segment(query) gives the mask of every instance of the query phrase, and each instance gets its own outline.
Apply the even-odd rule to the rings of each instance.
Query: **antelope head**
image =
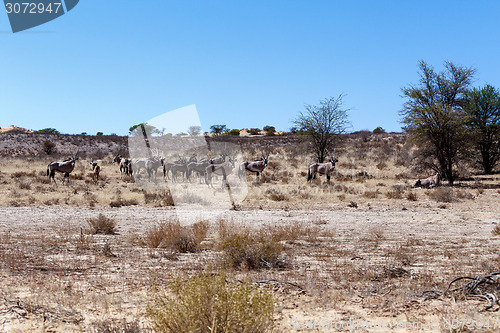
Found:
[[[261,149],[262,159],[263,163],[264,161],[264,166],[266,166],[267,168],[269,156],[269,152],[266,157],[266,155],[264,155],[264,153]]]

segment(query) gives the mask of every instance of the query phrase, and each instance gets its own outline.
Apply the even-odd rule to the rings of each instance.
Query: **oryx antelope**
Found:
[[[440,182],[440,181],[442,178],[440,173],[438,172],[436,175],[429,177],[425,179],[419,179],[415,182],[414,187],[424,187],[433,188],[439,186]]]
[[[67,177],[67,181],[69,184],[69,176],[70,174],[74,169],[76,161],[79,158],[77,157],[78,151],[72,158],[65,160],[61,162],[52,162],[48,164],[47,169],[47,175],[49,178],[49,183],[50,185],[52,179],[55,183],[55,172],[63,173],[64,174],[62,182],[64,185],[64,181]]]
[[[327,179],[327,184],[331,183],[330,182],[331,173],[334,171],[335,167],[335,163],[339,161],[335,158],[335,149],[333,158],[330,153],[327,151],[328,154],[330,158],[330,162],[324,163],[315,163],[311,164],[308,170],[307,181],[309,181],[316,178],[316,173],[323,174],[321,175],[326,175]]]
[[[125,158],[118,154],[114,157],[113,162],[118,163],[120,168],[120,173],[123,175],[124,172],[127,175],[132,175],[132,167],[130,159]]]
[[[98,164],[98,162],[94,162],[93,160],[90,162],[91,166],[93,172],[92,177],[96,183],[99,179],[99,176],[101,168],[100,167]]]
[[[229,161],[219,164],[211,164],[206,167],[205,172],[205,180],[206,184],[212,187],[213,187],[212,180],[212,175],[222,176],[223,177],[222,182],[222,186],[223,188],[226,183],[227,185],[227,176],[232,173],[233,170],[235,166],[235,161],[233,156],[232,160],[230,157]]]
[[[269,152],[266,157],[262,151],[261,150],[262,155],[262,159],[258,161],[244,161],[240,164],[238,172],[238,176],[240,179],[246,176],[246,172],[245,170],[256,173],[256,178],[258,182],[260,174],[268,166]]]
[[[197,173],[199,177],[199,182],[201,183],[202,176],[205,176],[206,170],[206,169],[210,164],[209,160],[203,160],[199,162],[191,162],[187,164],[187,178],[189,179],[193,171]]]
[[[163,160],[165,160],[161,157],[156,156],[152,158],[145,161],[145,167],[148,174],[148,176],[150,179],[154,171],[155,178],[157,175],[157,169],[161,166],[163,165]]]

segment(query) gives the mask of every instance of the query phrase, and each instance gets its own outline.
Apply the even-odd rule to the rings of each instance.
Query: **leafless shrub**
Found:
[[[496,236],[500,236],[500,225],[496,225],[494,229],[492,230],[492,234]]]
[[[42,148],[44,152],[48,155],[50,155],[56,152],[55,144],[53,142],[49,140],[45,140],[43,144],[43,148]]]
[[[442,202],[449,203],[453,201],[454,201],[453,191],[451,188],[447,187],[440,187],[426,193],[432,199],[438,202]]]
[[[128,206],[137,205],[139,204],[137,200],[135,199],[126,200],[121,198],[117,198],[116,200],[110,202],[110,207],[115,207]]]
[[[394,189],[389,191],[385,194],[388,199],[402,199],[403,195],[404,192],[402,190],[398,189]]]
[[[26,182],[20,182],[19,185],[19,189],[31,190],[31,184]]]
[[[417,196],[414,192],[410,192],[406,195],[406,199],[410,201],[416,201],[418,200]]]
[[[375,191],[366,191],[363,193],[363,197],[371,199],[373,199],[377,198],[379,193],[381,193],[377,190]]]
[[[380,162],[376,164],[377,169],[382,170],[386,168],[387,168],[387,164],[384,162]]]
[[[93,234],[115,234],[117,230],[116,227],[116,221],[113,219],[109,218],[102,214],[98,214],[100,215],[96,218],[89,218],[87,221],[89,226],[88,231],[88,233]]]
[[[118,321],[108,320],[103,321],[95,323],[91,326],[95,326],[96,333],[137,333],[146,332],[146,330],[141,328],[138,322],[127,322],[126,320]]]
[[[153,203],[157,206],[160,207],[170,206],[174,206],[174,202],[171,194],[169,190],[161,190],[163,191],[154,192],[150,192],[144,191],[143,196],[144,194],[144,199],[146,204]]]
[[[196,223],[190,226],[181,226],[179,220],[173,220],[155,225],[149,229],[146,233],[140,240],[140,245],[150,248],[168,248],[183,253],[188,252],[192,252],[198,249],[200,244],[205,238],[208,231],[208,223],[204,221]]]
[[[273,188],[266,190],[265,194],[269,197],[268,198],[274,201],[285,201],[289,199],[287,195],[283,193],[280,190]]]

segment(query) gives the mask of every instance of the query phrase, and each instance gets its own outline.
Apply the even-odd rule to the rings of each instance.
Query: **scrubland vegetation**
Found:
[[[0,160],[0,209],[4,218],[0,221],[0,273],[2,280],[0,311],[0,329],[9,331],[182,332],[202,331],[253,332],[290,331],[290,320],[308,320],[361,318],[369,320],[438,322],[443,333],[448,320],[463,318],[485,321],[497,318],[498,304],[491,306],[492,296],[499,297],[498,282],[486,285],[477,280],[479,288],[471,291],[465,284],[475,280],[456,281],[447,291],[450,282],[459,277],[482,277],[500,270],[499,208],[500,188],[498,174],[484,175],[473,165],[466,163],[459,165],[455,186],[444,185],[433,190],[412,187],[416,178],[427,177],[432,172],[414,163],[414,148],[404,134],[360,132],[344,136],[336,150],[339,161],[330,187],[321,176],[310,184],[306,182],[307,166],[314,161],[303,142],[296,136],[267,136],[259,138],[227,137],[221,139],[240,144],[247,158],[258,159],[262,148],[270,152],[269,164],[257,182],[254,174],[248,174],[249,194],[236,210],[220,212],[193,211],[177,216],[169,191],[138,187],[132,177],[122,176],[112,158],[120,147],[110,143],[109,153],[100,155],[83,151],[68,185],[49,185],[45,170],[48,163],[66,155],[59,150],[54,155],[4,154]],[[89,161],[100,159],[101,179],[92,179]],[[57,147],[61,147],[65,136],[51,137]],[[498,281],[498,275],[485,280]]]

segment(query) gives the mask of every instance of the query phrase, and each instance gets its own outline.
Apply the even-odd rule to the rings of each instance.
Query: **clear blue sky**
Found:
[[[169,1],[165,0],[131,1],[83,0],[70,12],[50,23],[12,35],[6,13],[0,12],[0,126],[16,125],[32,129],[53,127],[65,133],[95,132],[126,134],[130,126],[186,105],[195,104],[205,131],[213,124],[225,124],[230,128],[274,126],[285,131],[292,126],[291,122],[306,103],[313,104],[326,97],[345,93],[345,106],[351,108],[350,117],[354,130],[371,129],[381,125],[389,131],[400,131],[398,112],[402,107],[401,87],[417,81],[417,62],[422,59],[439,69],[445,60],[477,68],[475,87],[489,83],[500,88],[500,1],[259,1]]]

